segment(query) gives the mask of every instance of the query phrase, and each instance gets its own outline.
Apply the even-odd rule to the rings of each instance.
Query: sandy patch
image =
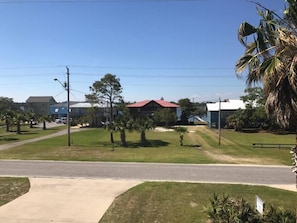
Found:
[[[163,132],[174,131],[174,129],[170,129],[162,127],[156,127],[154,130],[154,131],[159,132]]]
[[[204,153],[208,155],[210,157],[216,160],[228,162],[231,162],[235,164],[266,164],[264,161],[263,159],[257,158],[249,158],[237,157],[233,157],[228,155],[220,154],[215,154],[208,151],[204,151]],[[269,163],[267,160],[268,164],[267,162],[268,165]]]

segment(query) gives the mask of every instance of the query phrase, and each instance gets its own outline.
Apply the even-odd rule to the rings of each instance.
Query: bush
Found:
[[[294,223],[296,222],[296,218],[294,213],[290,211],[281,209],[276,209],[275,207],[271,206],[269,208],[264,214],[261,222],[266,223],[276,222],[285,223]]]
[[[241,199],[231,198],[224,194],[221,198],[215,194],[211,200],[211,205],[206,209],[209,219],[211,223],[273,223],[273,222],[277,223],[281,222],[282,223],[295,223],[296,217],[294,213],[290,211],[281,209],[276,209],[275,207],[271,206],[265,210],[264,214],[260,215],[257,211],[252,208],[251,205],[242,198]]]
[[[243,199],[239,199],[231,198],[226,195],[224,195],[220,197],[215,194],[211,200],[211,205],[212,206],[207,209],[207,213],[212,223],[245,223],[243,222],[258,223],[259,221],[259,216],[253,208]]]

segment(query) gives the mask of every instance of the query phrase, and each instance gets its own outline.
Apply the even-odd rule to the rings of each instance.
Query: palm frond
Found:
[[[257,45],[255,41],[253,42],[251,42],[246,45],[246,49],[245,54],[253,54],[256,50],[257,49]]]
[[[265,75],[269,75],[267,76],[274,75],[277,71],[277,69],[278,71],[282,63],[280,59],[275,55],[273,56],[272,56],[264,61],[261,65],[261,69],[264,74]]]
[[[297,53],[293,58],[291,62],[289,71],[290,75],[290,82],[293,83],[295,84],[293,85],[297,85],[297,75],[296,71],[297,67]]]
[[[238,38],[240,42],[244,45],[246,45],[245,40],[244,42],[244,38],[253,34],[256,33],[257,29],[253,26],[250,24],[246,22],[243,22],[240,26],[238,30]]]
[[[287,0],[288,4],[289,2],[288,6],[284,12],[284,18],[291,23],[293,27],[290,28],[296,29],[297,25],[297,1],[295,0]]]
[[[236,63],[235,68],[236,66],[236,71],[237,73],[241,73],[247,68],[250,63],[252,58],[253,58],[253,55],[251,54],[246,54],[242,56]]]

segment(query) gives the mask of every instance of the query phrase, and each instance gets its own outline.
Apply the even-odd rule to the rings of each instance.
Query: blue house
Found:
[[[101,108],[102,112],[102,115],[104,115],[104,110],[105,112],[107,104],[94,104],[87,102],[70,102],[69,109],[70,107],[70,113],[69,111],[70,118],[78,118],[84,116],[87,112],[87,110],[93,107],[97,107]],[[50,112],[53,117],[58,118],[66,117],[67,115],[67,102],[63,102],[51,106],[50,108]]]
[[[67,115],[67,102],[63,102],[61,103],[55,104],[50,106],[50,113],[53,117],[57,118],[66,117]]]

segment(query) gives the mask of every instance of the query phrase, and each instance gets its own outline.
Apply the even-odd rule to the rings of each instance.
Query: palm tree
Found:
[[[6,132],[9,132],[10,130],[10,125],[12,121],[13,117],[13,112],[16,108],[16,106],[15,106],[12,98],[2,97],[0,97],[0,120],[1,120],[5,121],[6,127]]]
[[[133,120],[130,115],[128,111],[129,110],[121,109],[124,111],[119,115],[117,116],[114,122],[114,127],[115,131],[119,131],[120,133],[121,145],[125,147],[127,146],[126,137],[126,130],[131,131],[132,131],[133,124]]]
[[[288,17],[288,8],[292,14],[297,12],[296,8],[291,8],[291,3],[296,5],[296,0],[291,0],[287,9],[286,8],[287,15],[282,19],[275,13],[258,4],[263,10],[258,12],[261,17],[259,26],[255,27],[246,22],[242,23],[238,31],[238,35],[239,41],[246,47],[245,54],[236,62],[236,70],[239,75],[247,69],[248,73],[246,81],[249,86],[255,83],[262,83],[266,97],[265,109],[268,114],[276,119],[277,123],[284,127],[297,127],[297,76],[297,37],[295,27],[297,20],[290,20],[294,17]]]
[[[33,128],[33,122],[35,114],[31,111],[28,111],[28,113],[27,111],[25,115],[28,120],[29,120],[30,128]]]
[[[10,130],[10,126],[13,119],[13,111],[9,109],[7,109],[1,113],[0,118],[0,119],[5,121],[6,128],[6,132],[9,132]]]
[[[281,126],[295,128],[296,132],[296,145],[292,150],[293,156],[297,157],[297,0],[287,0],[287,5],[282,18],[275,13],[257,3],[258,6],[262,7],[263,11],[258,11],[261,18],[259,26],[255,27],[246,22],[242,23],[238,31],[239,41],[243,44],[246,49],[245,54],[240,58],[236,64],[236,71],[241,74],[244,70],[248,70],[247,81],[248,85],[258,82],[262,82],[266,96],[265,109],[268,115],[275,118],[276,122]],[[293,170],[296,176],[296,188],[297,186],[297,162]],[[252,37],[252,41],[249,41],[249,37]]]
[[[51,121],[50,117],[46,115],[41,115],[38,119],[39,121],[43,123],[43,130],[46,130],[46,122],[47,122]]]
[[[187,131],[187,128],[183,127],[177,127],[176,126],[175,131],[179,133],[180,140],[179,143],[180,141],[180,146],[183,146],[183,139],[184,133],[188,132]]]
[[[131,131],[133,130],[133,120],[131,116],[130,117],[129,109],[127,108],[125,103],[123,103],[118,105],[118,109],[119,111],[117,116],[114,121],[114,129],[115,131],[119,131],[120,133],[121,142],[122,146],[126,147],[127,146],[126,135],[126,130]]]
[[[13,118],[15,122],[17,127],[16,134],[21,134],[21,121],[24,121],[25,117],[24,113],[23,112],[19,110],[16,110],[12,113],[14,113]]]
[[[146,130],[153,129],[155,126],[155,124],[153,120],[149,118],[145,117],[141,117],[134,120],[134,124],[133,127],[136,131],[140,132],[140,141],[141,145],[145,145],[147,141],[146,138]]]

